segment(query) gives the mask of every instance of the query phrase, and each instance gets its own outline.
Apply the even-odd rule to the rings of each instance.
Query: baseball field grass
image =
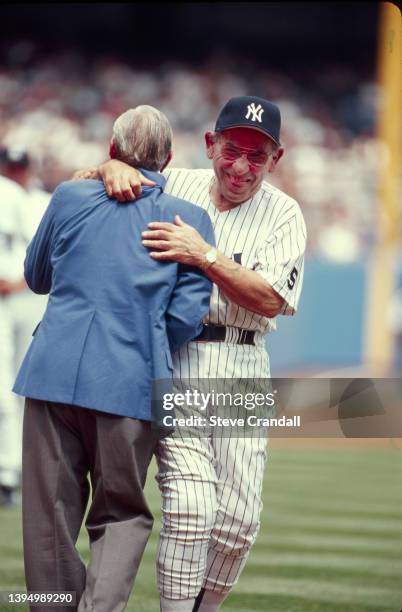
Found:
[[[238,584],[223,606],[226,612],[399,612],[402,608],[402,449],[389,441],[369,447],[349,441],[346,445],[285,443],[276,440],[270,448],[264,487],[264,504],[260,534]],[[158,596],[155,584],[154,562],[160,517],[159,494],[153,479],[155,468],[152,464],[149,474],[147,492],[155,517],[155,526],[127,608],[128,612],[159,612]],[[20,510],[0,508],[0,590],[24,588],[20,519]],[[88,560],[87,538],[83,529],[78,543],[83,557]],[[0,605],[0,610],[7,612],[27,609]]]

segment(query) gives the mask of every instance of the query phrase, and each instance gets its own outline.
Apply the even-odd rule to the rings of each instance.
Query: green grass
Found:
[[[223,606],[225,612],[399,612],[402,608],[402,452],[394,448],[340,448],[274,447],[270,453],[264,486],[264,504],[260,534],[238,584]],[[156,589],[154,563],[160,516],[159,494],[152,477],[156,468],[152,464],[147,485],[147,494],[155,516],[155,527],[145,554],[127,610],[131,612],[159,612],[158,594]],[[22,588],[24,584],[19,510],[0,509],[0,589]],[[86,533],[81,532],[79,546],[84,558],[88,559]],[[17,612],[20,608],[0,605],[0,610]]]

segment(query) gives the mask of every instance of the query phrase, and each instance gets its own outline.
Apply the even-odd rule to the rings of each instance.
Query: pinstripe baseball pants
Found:
[[[232,436],[226,431],[224,435],[218,435],[212,429],[208,436],[190,437],[175,435],[159,442],[156,453],[159,468],[157,479],[162,495],[162,526],[157,557],[158,588],[163,596],[170,599],[187,599],[196,596],[202,587],[222,593],[228,593],[237,581],[246,562],[250,549],[256,538],[260,525],[261,493],[266,457],[267,437],[253,434]],[[247,378],[248,391],[252,391],[255,378],[269,378],[269,361],[262,340],[258,346],[211,342],[193,342],[182,348],[175,358],[175,373],[181,380],[188,379],[201,388],[204,382],[212,379]]]

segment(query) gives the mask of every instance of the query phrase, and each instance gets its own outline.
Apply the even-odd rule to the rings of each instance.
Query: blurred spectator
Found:
[[[9,504],[15,502],[15,492],[19,484],[21,465],[22,402],[12,394],[11,389],[18,369],[31,340],[33,330],[41,319],[46,303],[46,297],[36,295],[29,290],[23,276],[23,265],[26,248],[37,227],[51,196],[35,185],[31,160],[26,151],[1,148],[0,153],[0,232],[0,504]]]
[[[355,234],[355,246],[349,249],[349,259],[361,257],[374,241],[375,176],[378,159],[378,146],[373,133],[379,89],[355,68],[329,64],[324,72],[313,67],[301,68],[292,75],[244,61],[238,62],[216,55],[197,67],[172,62],[141,68],[108,54],[92,60],[71,50],[43,56],[33,43],[14,44],[15,50],[28,56],[25,62],[8,61],[8,66],[0,66],[0,115],[3,124],[0,135],[8,146],[26,149],[37,164],[37,174],[46,190],[51,191],[77,169],[95,165],[102,161],[113,118],[128,108],[144,103],[156,105],[166,113],[174,127],[175,166],[205,167],[205,153],[199,143],[205,131],[211,129],[216,110],[231,96],[256,93],[277,102],[283,113],[283,140],[288,158],[286,168],[280,165],[272,182],[301,202],[309,229],[309,250],[320,252],[321,234],[328,221],[328,211],[333,207],[343,218],[343,233]],[[332,258],[331,248],[325,255]]]
[[[14,491],[19,484],[20,470],[20,452],[21,448],[20,439],[21,433],[19,408],[17,399],[11,391],[15,376],[14,361],[14,347],[13,326],[11,318],[9,296],[13,287],[16,292],[21,286],[21,266],[24,259],[26,246],[26,238],[23,233],[23,208],[25,195],[24,190],[12,181],[0,176],[0,328],[0,504],[8,504],[13,502]]]

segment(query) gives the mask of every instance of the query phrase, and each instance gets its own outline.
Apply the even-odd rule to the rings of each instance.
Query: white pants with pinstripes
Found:
[[[12,388],[20,365],[32,339],[32,332],[40,321],[46,306],[47,296],[37,295],[28,289],[0,299],[0,484],[12,487],[18,486],[20,479],[22,451],[22,432],[23,400],[12,393]]]
[[[266,459],[267,436],[254,435],[230,437],[226,431],[225,438],[212,430],[208,437],[187,437],[175,436],[164,439],[158,445],[156,454],[159,468],[157,479],[162,495],[163,522],[157,556],[158,587],[162,595],[170,599],[188,599],[196,596],[202,587],[227,594],[237,581],[259,529],[261,506],[261,491]],[[257,346],[215,342],[191,342],[175,356],[175,376],[181,379],[203,379],[208,379],[248,378],[250,383],[247,390],[252,392],[254,379],[269,378],[269,360],[261,338]]]

